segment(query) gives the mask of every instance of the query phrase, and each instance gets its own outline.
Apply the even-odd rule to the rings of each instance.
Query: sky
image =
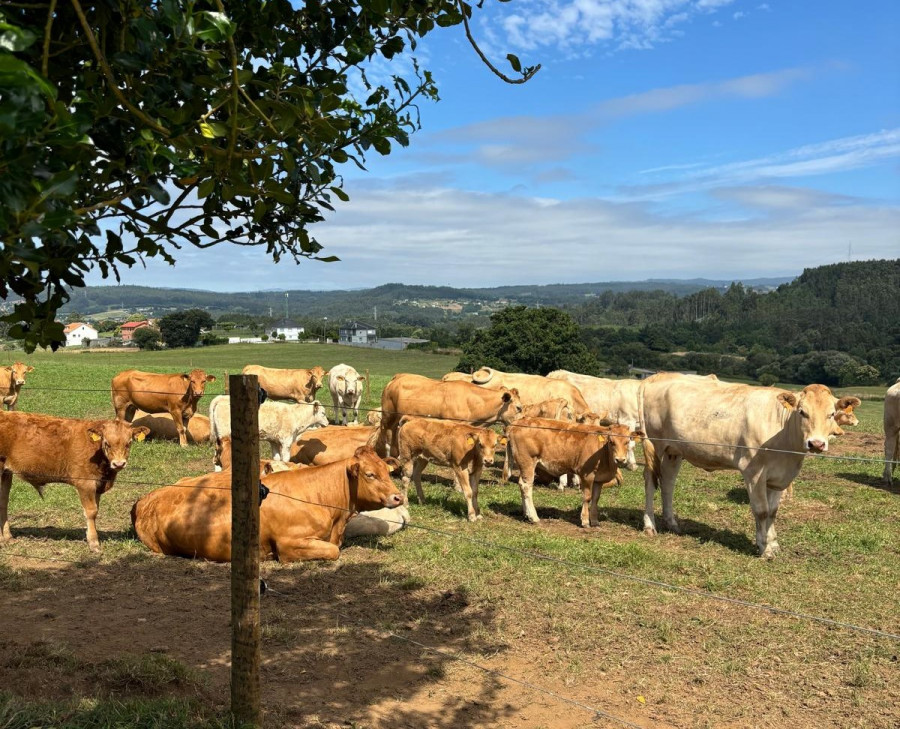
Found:
[[[422,130],[387,157],[370,156],[366,172],[345,168],[345,189],[351,198],[311,231],[338,262],[271,263],[264,251],[227,245],[179,253],[176,267],[155,263],[122,272],[122,283],[229,291],[363,288],[390,282],[464,287],[680,278],[732,279],[799,275],[804,268],[845,261],[900,257],[900,1],[888,0],[798,2],[794,0],[489,0],[473,19],[472,32],[487,55],[506,71],[506,53],[516,53],[524,65],[542,64],[539,73],[525,85],[506,85],[481,63],[459,27],[437,30],[421,43],[416,55],[436,79],[442,100],[421,105]],[[371,68],[372,77],[385,78],[408,67],[405,58]],[[92,275],[90,284],[110,283]]]

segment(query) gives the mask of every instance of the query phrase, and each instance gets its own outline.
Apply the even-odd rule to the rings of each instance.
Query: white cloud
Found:
[[[733,19],[737,20],[747,16],[747,13],[746,13],[742,11],[738,11],[734,13],[733,14]]]
[[[495,47],[499,41],[516,50],[533,50],[543,48],[555,48],[571,53],[584,53],[585,49],[595,45],[611,44],[618,49],[646,49],[671,38],[673,27],[688,21],[693,15],[713,13],[735,0],[525,0],[514,6],[512,11],[480,18],[483,26],[491,30],[490,45]]]

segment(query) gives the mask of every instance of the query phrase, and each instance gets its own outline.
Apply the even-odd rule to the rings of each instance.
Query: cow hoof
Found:
[[[88,544],[90,551],[94,552],[95,553],[99,553],[101,552],[101,548],[99,543],[94,544],[90,543]]]
[[[541,520],[537,517],[526,516],[526,519],[529,523],[534,524],[538,524]]]
[[[565,486],[562,484],[558,484],[557,486],[557,490],[561,492],[562,492],[565,490]]]
[[[668,531],[674,534],[681,534],[681,530],[677,521],[671,520],[673,521],[666,522],[665,526]]]
[[[774,559],[780,551],[780,547],[777,542],[773,542],[768,545],[761,555],[762,559],[770,560]]]
[[[657,531],[654,527],[650,526],[645,526],[643,530],[644,534],[649,537],[653,537],[657,536]]]

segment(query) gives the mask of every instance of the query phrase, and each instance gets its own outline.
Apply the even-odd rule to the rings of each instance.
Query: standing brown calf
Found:
[[[43,487],[49,483],[65,483],[76,487],[87,521],[87,541],[92,551],[99,551],[100,547],[95,523],[101,495],[112,488],[118,474],[126,466],[132,439],[143,440],[149,431],[146,427],[134,427],[120,420],[83,420],[38,414],[14,412],[0,415],[0,543],[12,537],[8,519],[8,505],[13,474],[33,485],[43,496]]]
[[[0,368],[0,396],[2,396],[2,402],[7,406],[7,410],[12,411],[16,410],[16,404],[21,388],[25,383],[26,374],[33,371],[33,367],[20,362],[17,362],[12,365]]]
[[[524,515],[528,521],[536,524],[539,520],[532,500],[532,490],[536,468],[539,464],[550,474],[557,477],[566,474],[579,477],[583,496],[581,523],[583,527],[599,525],[597,505],[602,485],[615,479],[618,467],[625,464],[630,444],[634,438],[642,437],[642,432],[623,425],[608,425],[603,430],[603,435],[586,428],[559,430],[559,421],[536,418],[522,418],[508,428],[510,463],[521,472],[519,483]]]
[[[111,387],[112,401],[117,418],[128,422],[132,421],[138,408],[148,413],[169,413],[175,425],[180,445],[185,448],[188,444],[187,435],[187,425],[192,416],[196,413],[199,400],[204,395],[206,383],[215,381],[215,376],[208,375],[201,369],[194,369],[190,373],[176,374],[158,374],[132,370],[120,372],[113,378]]]
[[[492,464],[499,436],[493,430],[443,420],[412,417],[403,417],[398,431],[399,445],[399,460],[403,468],[403,482],[406,489],[412,476],[420,504],[425,500],[421,484],[421,475],[429,461],[451,467],[456,482],[462,491],[466,500],[468,521],[482,519],[478,502],[478,487],[484,464]]]

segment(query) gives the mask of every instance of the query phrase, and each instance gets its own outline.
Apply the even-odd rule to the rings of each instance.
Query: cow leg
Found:
[[[645,535],[650,536],[656,536],[658,532],[655,523],[654,506],[655,492],[657,484],[655,475],[653,470],[649,465],[645,465],[644,471],[645,491],[645,511],[643,519],[643,530]]]
[[[4,469],[0,478],[0,543],[8,540],[12,538],[11,531],[8,520],[8,506],[13,475],[12,472]]]
[[[886,432],[885,437],[884,449],[885,453],[885,462],[883,474],[883,480],[888,486],[892,485],[893,473],[896,467],[892,462],[900,457],[900,427],[894,432]]]
[[[598,503],[601,488],[601,484],[591,475],[581,478],[581,487],[583,499],[581,513],[581,526],[584,528],[599,526]]]
[[[428,463],[427,459],[419,457],[416,457],[413,461],[412,475],[416,490],[417,498],[419,504],[423,504],[425,499],[421,483],[421,477]]]
[[[341,554],[339,546],[327,541],[313,538],[304,538],[302,539],[277,539],[275,544],[278,560],[283,563],[298,561],[321,560],[337,560]]]
[[[520,471],[519,484],[522,501],[523,513],[526,519],[532,523],[537,523],[540,521],[533,503],[533,483],[535,474],[536,462],[531,462],[523,464],[519,464]]]
[[[187,447],[186,422],[181,412],[176,409],[173,409],[169,411],[174,423],[178,435],[180,447]]]
[[[633,471],[637,470],[637,464],[635,454],[635,445],[634,441],[630,441],[629,443],[627,455],[626,460],[626,470]]]
[[[86,532],[88,545],[92,552],[100,552],[100,544],[96,526],[96,517],[99,509],[100,495],[95,488],[78,488],[78,494],[86,519],[87,528]]]
[[[680,528],[674,511],[673,500],[676,481],[682,462],[682,456],[675,454],[667,454],[661,459],[660,470],[660,487],[663,508],[662,515],[664,527],[675,534],[680,534]]]
[[[558,491],[564,491],[569,484],[569,475],[570,474],[566,473],[559,476],[557,488]]]
[[[770,510],[770,498],[766,484],[764,471],[757,473],[745,473],[744,477],[752,511],[754,515],[756,524],[756,542],[760,556],[769,559],[774,557],[778,549],[773,523],[774,515]],[[775,503],[775,513],[780,499],[780,492]]]
[[[483,469],[483,462],[479,458],[473,466],[471,471],[468,475],[468,479],[471,492],[471,501],[469,504],[469,520],[472,521],[472,514],[474,509],[474,520],[481,520],[482,516],[478,502],[478,496],[480,480]]]
[[[470,475],[467,469],[458,467],[453,469],[455,477],[460,486],[466,502],[467,508],[467,517],[470,522],[476,521],[477,517],[477,511],[473,502],[473,491],[470,485]]]

